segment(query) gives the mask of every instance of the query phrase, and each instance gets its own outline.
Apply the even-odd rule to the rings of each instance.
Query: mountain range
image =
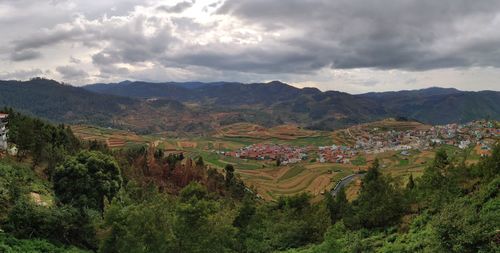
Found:
[[[216,82],[212,83],[194,82],[174,82],[156,83],[127,81],[108,84],[102,83],[76,87],[41,78],[35,78],[28,81],[0,81],[0,106],[6,106],[54,121],[76,124],[95,124],[100,126],[122,128],[144,133],[161,132],[208,133],[224,125],[242,122],[248,122],[268,126],[290,123],[317,130],[330,130],[355,124],[391,117],[403,117],[430,124],[442,124],[456,122],[465,122],[482,118],[500,119],[500,91],[481,91],[477,92],[463,91],[451,88],[440,88],[436,87],[418,90],[369,93],[356,95],[335,91],[321,91],[315,88],[299,88],[277,81],[247,84],[232,82]]]

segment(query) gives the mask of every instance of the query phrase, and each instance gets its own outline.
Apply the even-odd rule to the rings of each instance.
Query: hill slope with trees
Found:
[[[330,130],[391,117],[402,117],[416,120],[430,124],[440,124],[469,121],[488,118],[500,120],[500,92],[489,91],[475,92],[465,92],[452,89],[431,88],[422,90],[364,94],[355,95],[334,91],[322,92],[314,88],[298,88],[279,82],[246,84],[221,82],[217,83],[164,83],[126,82],[115,84],[96,84],[81,88],[63,84],[47,79],[36,78],[26,82],[12,81],[0,81],[0,107],[12,107],[18,110],[59,123],[82,124],[94,124],[105,127],[119,128],[144,133],[165,132],[200,134],[208,134],[225,125],[243,122],[257,124],[268,127],[289,123],[315,130]]]
[[[273,115],[279,115],[284,119],[302,123],[299,115],[303,115],[310,122],[314,122],[308,127],[332,129],[340,125],[364,122],[387,117],[400,117],[412,118],[430,124],[442,124],[456,122],[464,122],[484,118],[500,119],[500,92],[492,91],[468,92],[451,89],[435,87],[419,90],[373,93],[354,95],[341,92],[331,91],[322,92],[315,88],[306,88],[300,89],[278,81],[266,83],[253,83],[249,84],[220,82],[214,83],[202,83],[198,82],[178,83],[174,82],[162,83],[132,82],[128,81],[123,83],[87,85],[83,88],[96,92],[130,97],[153,98],[161,97],[184,102],[193,102],[215,106],[244,106],[261,107],[273,112]]]

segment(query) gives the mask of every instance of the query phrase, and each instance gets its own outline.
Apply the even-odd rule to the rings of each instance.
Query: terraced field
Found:
[[[323,192],[327,191],[334,185],[335,181],[352,172],[351,166],[345,165],[310,163],[304,163],[291,166],[285,166],[270,168],[255,170],[238,170],[239,176],[250,186],[254,186],[262,197],[266,199],[274,199],[281,195],[291,195],[303,192],[308,192],[314,195],[319,195]]]
[[[104,142],[111,148],[120,148],[125,146],[138,145],[142,145],[155,140],[151,137],[138,135],[132,132],[121,130],[113,129],[109,129],[91,126],[83,125],[75,125],[70,127],[75,135],[80,138],[84,140],[96,140]]]
[[[402,186],[406,185],[409,175],[416,177],[421,175],[424,168],[430,164],[434,156],[434,151],[410,151],[408,157],[394,151],[377,154],[361,155],[352,160],[352,164],[337,164],[316,162],[312,153],[309,160],[303,161],[298,164],[277,167],[275,161],[269,161],[242,159],[220,155],[215,151],[231,151],[255,143],[276,143],[297,146],[311,146],[332,145],[340,135],[346,141],[352,133],[347,131],[339,132],[338,136],[332,133],[320,132],[311,133],[303,132],[294,136],[272,135],[268,133],[258,138],[247,136],[225,136],[221,135],[204,137],[169,138],[161,135],[149,136],[141,136],[130,132],[111,129],[105,129],[86,126],[73,126],[72,128],[76,135],[84,139],[96,139],[105,141],[115,147],[140,144],[152,143],[168,152],[183,152],[185,156],[194,157],[202,156],[206,164],[212,167],[221,169],[228,164],[234,165],[237,173],[247,185],[256,189],[259,195],[268,200],[273,200],[282,195],[291,195],[303,192],[309,192],[317,200],[322,199],[322,193],[329,191],[338,180],[347,175],[363,170],[367,170],[375,158],[379,158],[382,173],[390,175]],[[457,159],[462,156],[464,152],[469,152],[468,162],[475,162],[480,157],[476,154],[477,148],[464,151],[452,146],[444,146],[451,159]],[[360,188],[360,181],[356,180],[348,185],[346,192],[349,199],[355,198]],[[409,126],[403,124],[395,123],[399,127],[424,127],[413,123]],[[249,128],[248,124],[239,126],[241,132]],[[292,130],[292,128],[277,128],[281,130]]]
[[[273,139],[290,140],[294,140],[298,138],[311,137],[316,137],[321,135],[322,132],[303,129],[295,125],[283,125],[277,126],[270,128],[266,128],[258,125],[246,123],[237,123],[232,125],[224,126],[218,130],[216,136],[219,137],[247,138],[260,139]]]

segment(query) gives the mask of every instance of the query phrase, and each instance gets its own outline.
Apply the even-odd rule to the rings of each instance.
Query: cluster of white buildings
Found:
[[[455,146],[461,149],[465,149],[475,145],[484,145],[484,139],[496,139],[500,138],[500,129],[496,128],[494,123],[490,121],[476,121],[465,124],[452,124],[433,126],[426,130],[415,130],[397,131],[393,130],[387,131],[367,131],[356,136],[356,143],[353,149],[363,151],[366,153],[379,153],[387,151],[406,151],[412,149],[426,150],[431,148],[432,146],[445,144]]]
[[[350,163],[350,159],[357,154],[357,151],[356,151],[352,148],[348,146],[343,145],[339,146],[335,145],[330,145],[332,146],[321,146],[318,148],[318,152],[319,162],[323,163],[327,162],[338,163],[343,163],[345,164]]]

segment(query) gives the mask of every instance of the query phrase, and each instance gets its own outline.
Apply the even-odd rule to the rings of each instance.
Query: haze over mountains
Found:
[[[249,122],[267,126],[291,123],[313,129],[328,130],[389,117],[404,117],[432,124],[442,124],[456,122],[464,122],[485,118],[500,119],[500,92],[492,91],[469,92],[435,87],[419,90],[371,93],[356,95],[335,91],[323,92],[315,88],[297,88],[278,81],[246,84],[233,82],[223,82],[209,83],[195,82],[179,83],[175,82],[155,83],[126,81],[112,84],[94,84],[82,87],[77,87],[61,84],[55,81],[38,78],[23,82],[19,81],[0,81],[0,106],[10,106],[57,122],[78,123],[88,123],[134,130],[141,132],[179,131],[197,133],[207,133],[223,125],[241,122]]]

